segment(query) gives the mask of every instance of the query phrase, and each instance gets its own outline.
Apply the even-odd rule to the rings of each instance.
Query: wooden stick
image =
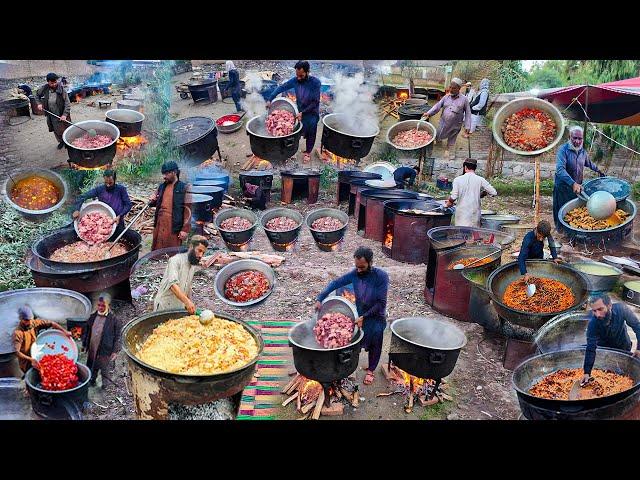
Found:
[[[300,411],[301,411],[301,413],[305,414],[312,410],[316,405],[317,404],[317,400],[314,401],[302,407]]]
[[[325,395],[324,390],[322,390],[316,402],[315,408],[311,418],[316,420],[319,419],[321,412],[325,399]]]
[[[290,380],[290,382],[280,391],[285,394],[291,389],[294,384],[298,382],[299,378],[299,376],[297,376]]]
[[[286,406],[287,405],[297,398],[298,394],[296,393],[292,395],[286,400],[282,403],[282,406]]]
[[[346,391],[346,390],[341,387],[339,389],[345,399],[347,399],[348,402],[351,403],[353,402],[353,398],[352,394]]]

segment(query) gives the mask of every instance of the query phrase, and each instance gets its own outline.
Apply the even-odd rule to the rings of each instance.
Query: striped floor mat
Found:
[[[280,391],[284,385],[290,381],[292,377],[287,374],[294,369],[290,349],[288,345],[288,331],[298,322],[283,320],[276,321],[264,320],[247,322],[260,331],[264,341],[265,347],[256,370],[257,376],[243,391],[239,412],[236,420],[272,420],[277,418],[278,411],[281,406],[282,398]]]

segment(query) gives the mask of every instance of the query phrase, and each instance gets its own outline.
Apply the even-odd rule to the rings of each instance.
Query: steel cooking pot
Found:
[[[640,281],[635,280],[624,283],[622,293],[622,298],[627,302],[634,305],[640,306]]]
[[[145,119],[145,115],[135,110],[120,108],[116,109],[108,110],[105,115],[106,116],[105,121],[113,124],[119,128],[121,137],[131,137],[140,135],[142,128],[142,123]]]
[[[120,132],[119,128],[111,123],[97,120],[90,120],[88,121],[76,122],[74,126],[70,126],[64,132],[62,138],[67,147],[70,162],[85,168],[97,168],[106,165],[110,165],[116,153],[116,142],[120,136]],[[91,149],[77,147],[73,145],[73,141],[85,135],[88,129],[94,129],[98,135],[107,135],[113,139],[109,144],[99,148]]]

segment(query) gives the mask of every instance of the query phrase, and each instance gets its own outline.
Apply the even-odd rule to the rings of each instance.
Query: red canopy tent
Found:
[[[552,102],[566,117],[580,121],[586,121],[583,109],[587,112],[588,120],[594,123],[601,123],[634,126],[640,125],[640,77],[595,85],[578,85],[555,89],[550,89],[540,92],[537,96]],[[574,99],[578,99],[573,104]]]

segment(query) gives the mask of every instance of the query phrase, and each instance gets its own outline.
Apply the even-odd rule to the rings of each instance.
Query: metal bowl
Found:
[[[349,317],[355,322],[359,316],[356,307],[353,303],[341,296],[334,296],[326,298],[322,303],[320,310],[317,312],[316,321],[326,314],[333,312],[341,313]],[[358,333],[354,332],[354,336]]]
[[[503,225],[507,225],[516,224],[520,222],[520,217],[513,215],[486,215],[481,217],[481,227],[493,230],[500,230]]]
[[[363,172],[378,174],[381,176],[380,180],[393,179],[394,173],[396,169],[396,166],[388,162],[380,161],[382,162],[375,162],[367,166],[363,170]],[[353,177],[359,177],[356,173],[355,175],[350,175]]]
[[[66,201],[69,195],[68,188],[64,179],[56,173],[50,170],[35,168],[34,169],[22,170],[12,174],[4,183],[2,192],[6,202],[14,209],[26,218],[32,221],[43,221],[53,212],[59,209]],[[47,179],[54,183],[61,194],[60,200],[53,206],[44,210],[29,210],[21,207],[11,200],[11,191],[16,183],[23,179],[28,178],[33,176],[39,176]]]
[[[214,283],[214,290],[219,299],[229,305],[237,307],[246,307],[258,304],[266,299],[272,292],[276,285],[276,278],[275,273],[269,265],[259,260],[249,259],[241,259],[233,262],[223,267],[216,275]],[[262,297],[246,302],[237,302],[227,299],[224,294],[225,284],[230,277],[240,272],[249,270],[259,271],[264,274],[268,279],[270,286],[269,290]]]
[[[269,114],[276,110],[287,110],[295,116],[299,113],[296,103],[293,102],[289,99],[285,97],[276,97],[271,103],[268,110]]]
[[[89,213],[98,212],[106,214],[109,218],[114,219],[116,216],[115,211],[107,204],[97,200],[94,200],[83,204],[80,211],[78,218],[74,220],[74,229],[79,238],[86,241],[80,234],[79,229],[79,223],[82,218]],[[109,238],[113,235],[118,225],[113,223],[109,237]]]
[[[487,287],[495,309],[499,316],[515,325],[527,328],[536,329],[540,328],[553,317],[579,308],[586,303],[588,296],[588,280],[582,273],[568,266],[542,260],[526,260],[527,272],[533,276],[550,278],[560,281],[571,289],[574,296],[574,305],[562,311],[546,313],[534,313],[517,310],[507,306],[502,301],[504,293],[508,285],[521,278],[518,262],[511,262],[496,269],[487,280]]]
[[[436,129],[430,122],[419,120],[407,120],[396,123],[388,129],[386,136],[386,142],[398,150],[407,151],[411,151],[420,149],[425,147],[432,143],[436,137]],[[416,147],[402,147],[395,144],[392,140],[397,134],[404,131],[415,130],[418,125],[418,130],[427,131],[431,135],[431,139],[423,145]]]
[[[87,318],[91,311],[92,306],[90,301],[83,295],[74,291],[57,288],[30,288],[18,290],[11,290],[0,293],[0,355],[15,352],[12,341],[14,329],[19,325],[18,308],[24,305],[29,305],[33,312],[35,317],[62,323],[68,318],[75,317]]]
[[[541,99],[533,97],[524,98],[511,100],[498,110],[494,117],[492,127],[494,137],[499,145],[504,149],[512,153],[525,156],[536,156],[552,149],[561,141],[564,134],[565,124],[564,119],[560,111],[551,103]],[[552,118],[556,125],[556,135],[553,141],[548,145],[542,149],[531,151],[526,151],[518,150],[506,144],[504,140],[501,128],[508,117],[525,108],[534,108],[542,111],[546,113]]]
[[[591,262],[576,262],[571,264],[571,266],[582,273],[587,278],[589,286],[589,293],[591,294],[609,292],[614,288],[623,273],[622,270],[605,263],[589,261]],[[595,274],[584,271],[583,268],[590,266],[598,266],[604,269],[608,269],[611,273],[610,275],[606,274]]]
[[[330,208],[322,208],[311,211],[306,217],[305,222],[311,233],[316,243],[319,243],[329,245],[339,242],[345,235],[348,225],[349,219],[347,214],[339,210]],[[336,218],[343,223],[343,227],[334,231],[319,231],[312,228],[313,221],[323,217],[331,217]]]
[[[397,187],[396,182],[392,179],[378,180],[366,180],[365,185],[375,189],[396,189]]]

